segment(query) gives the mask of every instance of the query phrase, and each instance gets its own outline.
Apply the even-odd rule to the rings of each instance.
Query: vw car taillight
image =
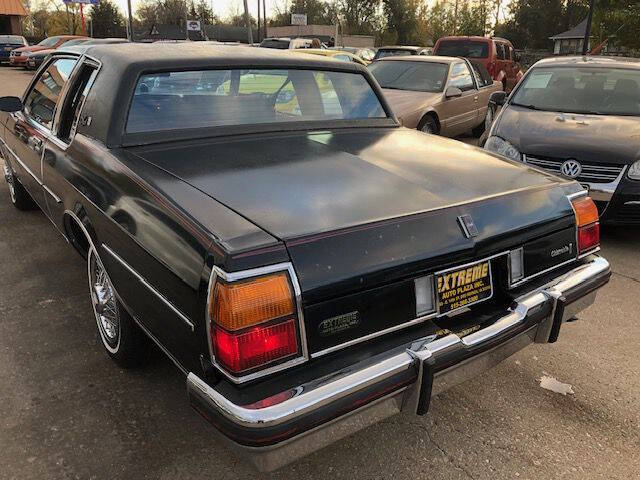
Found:
[[[599,216],[597,208],[595,204],[591,198],[585,196],[573,200],[572,202],[576,217],[578,233],[577,235],[578,249],[579,255],[592,250],[599,246],[600,242],[600,233]]]
[[[236,378],[279,365],[302,356],[300,325],[295,294],[291,277],[288,270],[271,273],[228,281],[224,275],[216,275],[210,294],[208,310],[209,334],[214,363]]]

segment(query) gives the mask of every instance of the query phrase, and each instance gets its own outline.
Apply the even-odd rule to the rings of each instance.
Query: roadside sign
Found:
[[[187,20],[187,30],[190,31],[201,31],[201,25],[199,20]]]
[[[291,25],[307,25],[307,15],[305,14],[296,14],[292,13],[291,16]]]

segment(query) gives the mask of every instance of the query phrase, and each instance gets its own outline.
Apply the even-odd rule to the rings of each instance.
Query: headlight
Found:
[[[508,158],[520,161],[522,160],[522,156],[518,149],[513,146],[512,144],[501,138],[496,136],[490,136],[485,145],[485,149],[499,154]]]
[[[631,179],[636,180],[640,180],[640,159],[633,164],[631,166],[628,172],[628,177]]]

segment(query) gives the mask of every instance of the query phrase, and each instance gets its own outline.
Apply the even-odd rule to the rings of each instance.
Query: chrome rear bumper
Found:
[[[244,452],[259,470],[268,471],[275,469],[401,411],[420,414],[427,413],[431,397],[487,370],[531,343],[555,342],[562,324],[593,303],[597,289],[607,283],[611,274],[609,264],[604,258],[593,256],[572,270],[540,288],[529,292],[517,299],[507,314],[488,327],[463,337],[452,334],[436,339],[432,337],[418,339],[411,344],[371,358],[329,375],[280,393],[263,401],[264,407],[237,405],[191,372],[187,377],[187,389],[192,406],[204,417],[211,422],[226,439],[231,440],[235,450]]]

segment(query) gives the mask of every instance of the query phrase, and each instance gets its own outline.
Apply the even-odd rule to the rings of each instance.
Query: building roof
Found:
[[[571,39],[583,39],[585,35],[586,31],[587,23],[587,18],[581,22],[581,23],[569,30],[551,37],[548,37],[552,40]]]
[[[27,16],[27,12],[21,0],[0,0],[0,15]]]

